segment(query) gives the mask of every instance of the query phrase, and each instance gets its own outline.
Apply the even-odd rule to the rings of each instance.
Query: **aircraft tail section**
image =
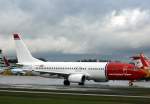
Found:
[[[146,57],[145,56],[142,52],[140,55],[131,57],[133,60],[134,61],[135,61],[136,66],[140,68],[149,67],[150,67],[150,60]]]
[[[140,54],[140,59],[143,65],[143,67],[149,67],[150,65],[148,58],[145,57],[143,53]]]
[[[10,67],[10,64],[5,56],[3,57],[4,63],[7,67]]]
[[[20,35],[16,34],[13,34],[14,39],[15,41],[16,51],[17,53],[18,63],[28,63],[32,62],[30,63],[35,62],[42,62],[42,61],[37,59],[32,56],[30,52],[21,38]]]

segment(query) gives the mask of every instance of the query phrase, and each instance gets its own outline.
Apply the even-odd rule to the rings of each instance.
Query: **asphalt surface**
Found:
[[[87,81],[84,86],[80,86],[77,84],[72,84],[69,86],[64,86],[63,83],[63,79],[56,79],[46,78],[35,76],[0,76],[0,92],[12,92],[35,93],[40,93],[56,94],[75,95],[94,96],[110,96],[114,97],[116,96],[125,97],[144,98],[150,98],[150,82],[146,82],[142,81],[134,82],[134,86],[130,87],[128,85],[128,81],[112,81],[100,83],[96,83],[92,81]]]
[[[17,86],[28,87],[41,87],[46,88],[47,85],[47,88],[54,87],[64,87],[63,84],[63,79],[46,78],[41,77],[37,76],[0,76],[0,85],[16,86],[17,88]],[[96,82],[98,83],[91,81],[86,81],[85,84],[84,88],[88,87],[89,88],[101,88],[102,86],[109,87],[129,87],[128,85],[128,81],[117,81],[101,82]],[[150,88],[150,81],[147,82],[143,81],[136,81],[138,82],[134,82],[134,86],[132,87],[139,87],[146,88]],[[71,88],[78,87],[76,88],[80,87],[79,88],[81,87],[77,85],[79,84],[71,83],[71,87],[69,88],[73,87]]]

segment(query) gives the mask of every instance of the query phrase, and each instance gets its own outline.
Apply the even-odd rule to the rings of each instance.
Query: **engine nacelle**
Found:
[[[81,74],[72,74],[70,75],[69,75],[68,79],[70,82],[77,83],[84,83],[85,79],[85,75]]]

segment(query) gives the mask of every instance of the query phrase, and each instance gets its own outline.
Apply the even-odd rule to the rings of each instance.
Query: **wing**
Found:
[[[45,74],[49,74],[51,76],[57,75],[59,77],[68,77],[71,73],[58,72],[54,71],[47,71],[41,70],[43,71],[39,70],[34,70],[32,71],[40,73],[40,75]]]

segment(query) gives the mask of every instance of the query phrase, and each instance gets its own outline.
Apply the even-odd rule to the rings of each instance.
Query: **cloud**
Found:
[[[31,47],[30,47],[32,51],[32,52],[36,53],[37,52],[48,52],[46,51],[52,52],[56,52],[69,53],[79,51],[78,48],[80,47],[72,47],[77,45],[74,45],[76,44],[71,41],[67,40],[67,38],[63,37],[59,37],[56,39],[52,38],[54,37],[49,37],[47,38],[38,38],[33,41],[35,42],[33,42],[30,40],[26,40],[26,42],[28,46],[33,46]],[[38,42],[38,46],[37,44]]]
[[[111,15],[106,18],[108,19],[107,22],[109,22],[105,24],[109,25],[107,26],[113,29],[128,30],[132,30],[136,29],[135,30],[139,28],[145,28],[145,26],[147,26],[150,22],[149,20],[150,16],[150,11],[148,10],[142,10],[138,8],[136,9],[126,9],[121,11],[117,11],[115,10],[110,14]]]
[[[123,42],[125,42],[123,45],[122,43],[120,47],[125,45],[125,43],[128,48],[140,48],[148,45],[150,36],[148,35],[150,31],[149,32],[150,24],[150,20],[149,22],[150,15],[150,11],[148,10],[142,10],[138,8],[134,8],[136,9],[127,9],[119,11],[112,11],[112,13],[106,17],[104,25],[104,28],[109,31],[110,31],[110,34],[115,34],[116,37]]]
[[[54,0],[46,0],[42,1],[32,0],[26,0],[25,2],[16,0],[11,1],[7,0],[5,2],[0,1],[0,4],[5,4],[2,6],[0,6],[0,41],[0,48],[4,49],[7,52],[14,52],[14,46],[11,34],[15,32],[21,33],[25,41],[32,52],[37,53],[51,52],[66,53],[94,53],[111,54],[129,52],[133,52],[141,50],[148,50],[150,42],[149,40],[150,28],[150,24],[149,20],[150,16],[150,12],[149,7],[143,8],[146,4],[142,3],[142,7],[138,6],[142,2],[136,2],[132,3],[128,2],[120,2],[114,3],[113,0],[107,1],[102,2],[98,0],[92,0],[94,1],[87,0],[83,2],[79,0],[70,1],[66,2],[65,0],[60,1]]]
[[[118,10],[113,10],[112,12],[108,13],[102,18],[98,19],[94,19],[88,18],[88,16],[87,15],[69,16],[64,19],[60,24],[63,28],[59,29],[61,33],[65,32],[66,33],[65,37],[67,38],[68,34],[72,34],[73,40],[71,41],[74,42],[80,43],[79,44],[75,44],[73,45],[78,45],[80,44],[80,46],[82,50],[78,50],[79,54],[80,52],[87,53],[104,53],[102,54],[109,53],[116,53],[122,52],[126,50],[127,51],[132,50],[130,51],[136,50],[134,51],[142,49],[141,50],[148,46],[149,42],[149,38],[150,36],[148,35],[150,31],[149,30],[150,26],[149,21],[150,14],[149,10],[144,10],[137,8],[133,8],[135,9],[125,9],[117,11]],[[71,39],[72,39],[72,38],[68,38]]]
[[[0,49],[2,49],[4,54],[6,55],[7,54],[12,54],[12,50],[14,50],[13,42],[11,38],[6,38],[1,35],[0,36]],[[14,53],[14,52],[13,51],[13,53]]]

